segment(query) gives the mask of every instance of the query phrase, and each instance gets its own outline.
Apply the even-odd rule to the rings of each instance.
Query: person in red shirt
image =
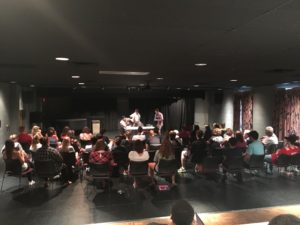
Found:
[[[296,154],[300,153],[300,147],[296,145],[296,141],[300,138],[295,134],[290,134],[289,136],[285,137],[286,142],[284,147],[271,154],[265,155],[265,161],[271,164],[276,164],[277,160],[279,157],[279,156],[283,154],[291,156],[295,154]],[[267,171],[270,173],[272,173],[272,171]]]
[[[23,149],[27,151],[32,143],[32,139],[31,135],[27,133],[24,126],[20,126],[19,129],[19,133],[17,137],[18,142],[22,145]]]

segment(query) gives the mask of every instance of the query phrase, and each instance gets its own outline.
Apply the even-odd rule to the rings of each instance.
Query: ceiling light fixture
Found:
[[[194,84],[193,87],[197,88],[201,85],[196,84]]]
[[[73,75],[72,78],[75,79],[79,79],[81,77],[77,75]]]
[[[155,79],[160,80],[164,80],[164,78],[162,77],[158,77]]]
[[[56,57],[55,59],[58,61],[69,61],[69,58],[65,57]]]
[[[84,82],[80,82],[80,83],[77,84],[79,85],[85,85],[85,83]]]
[[[179,87],[175,88],[178,90],[181,90],[181,88]]]
[[[216,89],[219,91],[224,90],[221,88]]]
[[[36,86],[33,84],[32,83],[29,87],[33,88],[34,87]]]
[[[230,82],[237,82],[239,80],[235,79],[231,79]]]
[[[196,63],[195,66],[201,67],[206,66],[207,66],[207,63]]]
[[[16,81],[11,81],[8,83],[12,84],[16,84]]]
[[[99,74],[102,75],[121,75],[136,76],[143,76],[148,75],[151,73],[149,72],[145,72],[129,71],[101,71],[100,69]]]

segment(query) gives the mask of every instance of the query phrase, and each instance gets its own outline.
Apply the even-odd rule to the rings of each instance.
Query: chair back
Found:
[[[249,162],[249,169],[262,169],[264,166],[264,155],[251,155]]]
[[[148,161],[144,161],[138,162],[134,161],[130,161],[129,166],[130,170],[129,168],[130,175],[135,176],[143,176],[148,175]]]
[[[162,174],[167,174],[172,175],[176,173],[177,169],[177,164],[175,159],[172,160],[160,159],[158,165],[158,171],[157,171],[159,175]]]
[[[34,161],[35,170],[38,177],[43,178],[49,178],[54,176],[58,174],[59,172],[56,170],[55,163],[53,160],[43,160],[39,161]]]
[[[279,156],[276,163],[278,167],[288,167],[291,163],[291,156],[283,154]]]
[[[150,144],[149,147],[149,152],[156,152],[158,149],[159,151],[159,149],[161,145],[162,144]]]
[[[227,167],[228,172],[237,172],[242,170],[243,168],[243,158],[241,157],[228,157],[224,162],[226,165],[226,169]]]
[[[270,144],[268,145],[267,145],[265,150],[267,154],[271,154],[275,152],[276,152],[277,148],[278,150],[278,145],[276,144]]]
[[[94,177],[104,178],[105,177],[109,177],[110,175],[110,168],[109,163],[102,164],[98,163],[91,163],[89,164],[90,168],[90,175]]]
[[[296,166],[300,166],[300,153],[296,154],[291,156],[291,165]]]
[[[76,163],[76,153],[74,152],[60,152],[61,155],[65,164],[70,167],[71,166],[75,165]]]
[[[6,172],[12,175],[20,175],[22,172],[22,167],[21,162],[17,159],[8,159],[4,160],[5,162],[5,172]]]

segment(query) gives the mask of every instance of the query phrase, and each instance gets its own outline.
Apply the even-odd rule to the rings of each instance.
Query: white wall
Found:
[[[261,137],[264,133],[265,127],[270,125],[271,126],[272,126],[272,122],[273,112],[275,105],[274,100],[275,102],[275,89],[272,87],[262,87],[258,88],[253,89],[254,96],[253,94],[253,129],[258,131]]]
[[[204,125],[207,124],[208,124],[208,104],[206,99],[198,98],[196,98],[195,101],[195,107],[194,120],[194,124],[199,125],[203,130]]]
[[[234,92],[232,91],[224,91],[224,95],[222,104],[220,112],[220,122],[224,122],[226,128],[233,128],[233,124],[234,108],[234,100],[233,96]]]

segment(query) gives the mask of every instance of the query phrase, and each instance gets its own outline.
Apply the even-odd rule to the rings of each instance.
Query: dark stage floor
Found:
[[[23,190],[18,190],[18,178],[9,177],[5,180],[4,187],[4,191],[0,195],[0,224],[13,225],[19,224],[38,225],[70,225],[97,223],[110,221],[127,220],[163,216],[169,215],[171,204],[177,199],[184,198],[191,202],[197,213],[204,212],[222,211],[294,204],[299,204],[300,200],[299,190],[300,184],[300,179],[293,179],[285,177],[278,177],[277,174],[270,176],[261,175],[260,177],[252,177],[246,173],[244,183],[239,183],[232,177],[225,183],[195,175],[192,172],[179,175],[178,180],[178,186],[170,191],[162,192],[157,193],[144,184],[142,188],[137,191],[132,190],[130,179],[125,179],[123,183],[119,184],[119,178],[115,178],[113,187],[110,195],[106,192],[102,193],[89,184],[87,187],[87,180],[82,183],[78,180],[70,186],[62,187],[56,182],[52,188],[45,189],[40,185],[36,185],[32,188]],[[118,187],[123,189],[127,192],[121,195],[117,193]],[[26,178],[23,178],[22,185],[28,184]],[[3,161],[1,158],[1,178],[3,170]]]

